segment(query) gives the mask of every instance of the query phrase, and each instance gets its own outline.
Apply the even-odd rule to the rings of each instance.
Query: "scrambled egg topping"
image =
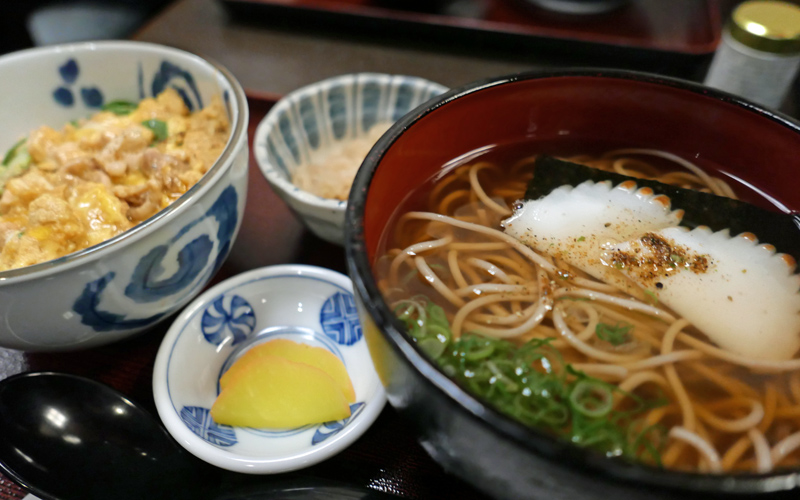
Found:
[[[214,163],[226,145],[229,134],[229,121],[221,101],[217,96],[202,110],[191,114],[177,91],[170,89],[153,98],[145,99],[136,105],[109,107],[110,111],[102,111],[88,119],[68,124],[58,131],[46,126],[37,129],[7,155],[3,163],[13,165],[18,155],[26,155],[24,172],[9,179],[0,189],[0,271],[22,267],[53,259],[102,242],[130,228],[166,207],[196,183]]]

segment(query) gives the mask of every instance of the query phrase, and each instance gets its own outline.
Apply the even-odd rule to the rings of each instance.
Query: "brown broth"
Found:
[[[405,268],[400,272],[390,273],[390,258],[385,258],[390,249],[403,249],[414,243],[439,237],[439,231],[423,220],[397,224],[401,216],[412,211],[438,211],[443,199],[453,196],[446,211],[451,215],[461,210],[475,210],[479,213],[490,212],[486,219],[489,226],[499,229],[502,217],[489,211],[475,199],[456,191],[464,187],[463,180],[457,188],[453,178],[462,167],[484,161],[502,167],[479,172],[478,176],[485,191],[504,200],[509,207],[521,197],[532,174],[532,163],[520,167],[522,145],[500,146],[464,162],[448,165],[434,178],[427,180],[398,207],[387,227],[392,228],[382,236],[377,255],[385,256],[376,262],[376,276],[388,303],[425,294],[442,307],[451,322],[458,309],[432,291],[430,284],[412,269]],[[777,404],[783,413],[770,423],[762,423],[764,433],[771,445],[791,434],[800,431],[800,375],[788,373],[774,375],[759,373],[719,360],[679,363],[676,373],[686,384],[690,399],[702,410],[714,411],[718,417],[733,420],[744,418],[749,413],[742,405],[729,401],[732,386],[744,396],[758,399],[769,412],[771,404]],[[703,168],[726,178],[738,196],[748,201],[757,201],[762,207],[781,208],[763,197],[754,189],[727,176],[721,168],[704,163]],[[747,439],[740,433],[717,430],[707,423],[702,425],[704,434],[725,459],[724,453],[732,449],[740,439]],[[696,470],[699,459],[691,449],[668,448],[665,455],[670,468]],[[524,266],[523,260],[513,250],[487,251],[478,256],[489,262],[520,267]],[[681,424],[685,417],[674,401],[658,422],[668,427]],[[448,256],[443,251],[426,252],[426,261],[432,269],[448,269]],[[753,470],[755,460],[751,446],[740,460],[731,460],[730,470]],[[461,242],[492,241],[468,231],[456,230],[457,240]],[[780,467],[797,467],[800,463],[800,452],[796,451],[781,463]],[[571,363],[588,362],[580,353],[564,352],[565,359]],[[657,397],[658,393],[651,387],[640,391],[639,396]],[[554,155],[563,154],[564,150],[557,147],[542,150]],[[708,371],[723,375],[724,381],[710,380]],[[476,282],[483,278],[474,273],[467,281]],[[596,153],[600,149],[588,147],[588,153]],[[688,330],[695,336],[703,337],[699,332]],[[655,162],[660,167],[666,167],[665,162]],[[552,329],[552,324],[545,321],[546,326]],[[527,272],[532,280],[533,272]]]

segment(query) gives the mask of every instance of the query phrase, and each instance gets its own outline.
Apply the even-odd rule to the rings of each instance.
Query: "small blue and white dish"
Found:
[[[164,338],[156,358],[153,379],[154,398],[159,416],[172,436],[191,453],[213,465],[236,472],[262,474],[286,472],[310,466],[335,455],[359,438],[379,415],[386,401],[384,389],[374,369],[357,315],[350,278],[331,270],[306,265],[279,265],[252,270],[219,283],[201,295],[179,315]],[[255,345],[276,338],[284,338],[327,349],[343,361],[356,392],[356,402],[351,405],[351,416],[344,420],[285,430],[271,430],[235,427],[217,424],[210,416],[210,409],[219,394],[219,379],[238,357]]]
[[[5,118],[0,133],[0,151],[5,151],[21,138],[43,125],[59,128],[68,122],[97,113],[105,104],[118,100],[137,101],[157,95],[166,88],[176,89],[190,110],[199,110],[215,96],[221,96],[226,105],[232,132],[220,157],[194,186],[163,210],[125,232],[96,245],[50,261],[0,272],[0,347],[29,351],[58,351],[82,349],[115,342],[145,330],[168,318],[201,292],[228,255],[242,221],[247,191],[248,154],[247,127],[249,117],[246,97],[241,86],[227,69],[184,51],[160,45],[126,40],[77,43],[29,49],[0,56],[0,110]]]
[[[292,182],[295,170],[316,152],[367,135],[373,125],[392,123],[430,99],[448,90],[445,86],[418,77],[375,73],[358,73],[337,76],[311,84],[289,93],[273,106],[257,127],[253,142],[253,152],[260,169],[272,188],[314,234],[325,240],[343,246],[346,201],[321,197],[296,187]]]

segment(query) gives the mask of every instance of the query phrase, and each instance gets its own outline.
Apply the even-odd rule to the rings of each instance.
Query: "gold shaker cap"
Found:
[[[731,36],[741,43],[756,50],[778,54],[793,54],[800,53],[800,6],[786,2],[773,0],[758,0],[744,2],[734,10],[729,27]]]

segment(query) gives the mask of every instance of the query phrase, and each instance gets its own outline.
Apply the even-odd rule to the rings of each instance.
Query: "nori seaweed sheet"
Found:
[[[632,179],[639,188],[648,186],[657,194],[662,194],[670,197],[672,209],[683,209],[685,213],[681,225],[691,228],[704,225],[715,231],[729,229],[732,237],[746,231],[756,235],[760,243],[769,243],[776,247],[777,251],[793,256],[800,264],[800,216],[766,210],[746,202],[665,184],[657,181],[641,179],[601,170],[547,156],[539,156],[534,165],[534,177],[530,182],[525,194],[525,199],[537,199],[564,185],[576,186],[588,180],[598,182],[609,180],[615,186]]]

